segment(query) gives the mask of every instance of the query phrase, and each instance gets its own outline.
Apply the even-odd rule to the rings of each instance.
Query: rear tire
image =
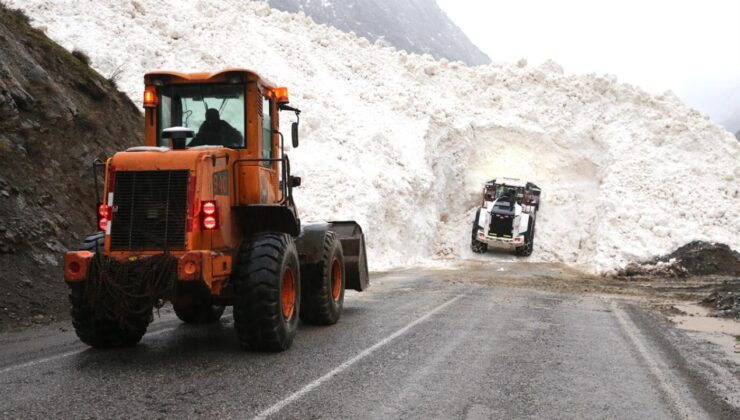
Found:
[[[488,252],[488,244],[481,242],[477,240],[477,236],[479,229],[478,222],[479,218],[480,210],[476,214],[475,221],[474,219],[471,236],[471,250],[475,253],[480,253],[480,254]]]
[[[325,235],[321,260],[318,264],[312,264],[300,268],[304,294],[300,309],[300,318],[304,323],[317,325],[331,325],[337,323],[342,314],[345,289],[344,257],[341,242],[335,238],[334,232],[328,231]]]
[[[237,335],[242,346],[246,349],[275,352],[286,350],[291,346],[297,329],[301,296],[300,268],[296,249],[292,236],[281,233],[260,233],[246,239],[239,250],[236,267],[232,276],[234,288],[234,322]]]
[[[97,319],[92,309],[89,305],[84,290],[84,285],[73,287],[70,292],[69,297],[72,308],[72,322],[76,333],[82,342],[96,348],[128,347],[137,344],[146,332],[148,326],[152,319],[151,309],[147,315],[136,316],[132,315],[127,318],[125,325],[121,326],[117,320],[105,318]]]
[[[149,324],[152,320],[152,308],[139,314],[132,314],[127,317],[123,326],[116,320],[108,318],[96,318],[95,313],[89,305],[84,283],[72,285],[69,296],[71,307],[72,323],[76,333],[81,341],[93,347],[100,348],[121,347],[132,346],[138,343],[144,335]],[[91,251],[101,256],[104,248],[105,232],[97,232],[86,238],[80,246],[78,250]]]
[[[96,253],[102,253],[104,249],[105,239],[105,231],[98,231],[86,237],[82,244],[78,248],[78,250],[91,252]]]

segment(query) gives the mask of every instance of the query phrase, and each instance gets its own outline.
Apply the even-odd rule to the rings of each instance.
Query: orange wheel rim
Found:
[[[332,295],[334,302],[339,301],[341,295],[342,287],[342,268],[341,264],[339,260],[335,258],[332,264],[331,275],[331,285]]]
[[[286,320],[290,320],[295,312],[296,290],[295,280],[292,269],[291,267],[287,267],[283,275],[282,282],[281,304],[283,315]]]

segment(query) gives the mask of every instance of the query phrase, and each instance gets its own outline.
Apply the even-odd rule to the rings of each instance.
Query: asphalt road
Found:
[[[435,271],[374,275],[372,288],[363,294],[348,292],[343,318],[332,327],[301,326],[292,349],[280,354],[251,353],[240,350],[228,315],[211,327],[181,325],[169,311],[156,320],[139,346],[131,349],[97,351],[80,344],[72,331],[60,331],[60,326],[0,336],[0,418],[412,418],[425,419],[550,418],[740,418],[740,413],[718,394],[710,376],[692,368],[692,346],[660,316],[632,301],[596,295],[549,292],[465,282],[466,271],[457,271],[458,281],[443,280]]]

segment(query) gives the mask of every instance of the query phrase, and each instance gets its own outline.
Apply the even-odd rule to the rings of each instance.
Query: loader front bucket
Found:
[[[345,288],[360,291],[367,289],[369,285],[369,278],[364,235],[361,226],[353,221],[331,221],[329,229],[335,233],[336,238],[340,240],[344,254],[345,268]]]

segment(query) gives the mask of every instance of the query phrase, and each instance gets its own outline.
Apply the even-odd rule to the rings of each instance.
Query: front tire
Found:
[[[303,281],[304,296],[300,309],[300,318],[304,323],[317,325],[331,325],[337,323],[342,314],[345,289],[345,283],[344,260],[341,242],[337,240],[334,233],[330,231],[325,234],[321,262],[317,265],[302,267],[301,274]]]
[[[529,228],[525,235],[525,243],[523,246],[515,248],[515,252],[516,256],[527,257],[531,255],[533,251],[534,235],[534,223],[532,223],[530,218]]]
[[[237,335],[242,346],[250,350],[277,352],[286,350],[291,346],[297,329],[301,296],[300,270],[296,248],[292,237],[286,234],[270,232],[257,234],[245,240],[240,249],[237,259],[237,263],[232,279],[234,287],[234,322]]]

